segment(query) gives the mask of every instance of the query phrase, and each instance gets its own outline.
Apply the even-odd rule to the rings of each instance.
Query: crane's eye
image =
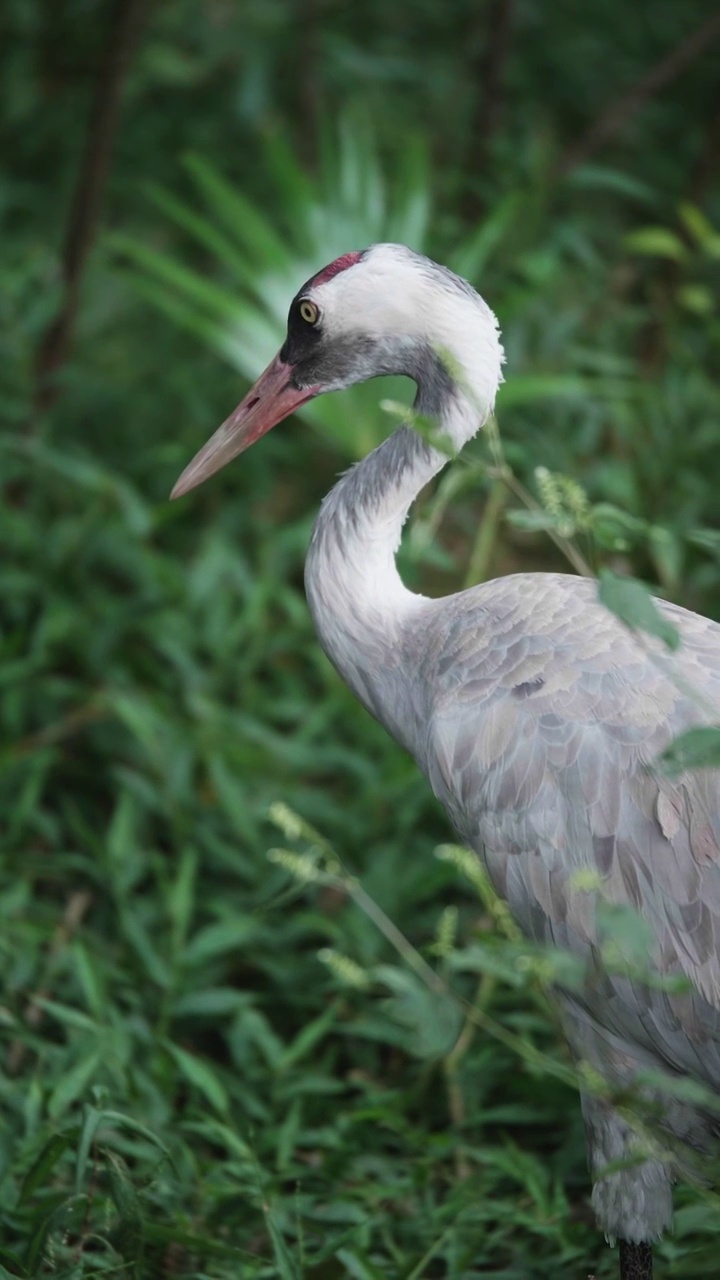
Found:
[[[320,317],[320,312],[318,306],[313,302],[306,299],[301,302],[299,308],[299,313],[304,322],[314,326],[318,324]]]

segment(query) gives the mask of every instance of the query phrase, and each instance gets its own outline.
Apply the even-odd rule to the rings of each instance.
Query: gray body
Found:
[[[688,1076],[720,1092],[720,789],[718,771],[700,770],[670,782],[651,764],[675,736],[694,725],[720,720],[720,625],[671,604],[657,602],[682,634],[682,647],[672,658],[657,642],[635,636],[598,602],[596,582],[566,575],[523,574],[492,581],[446,599],[428,600],[405,591],[394,568],[394,552],[411,497],[446,460],[405,427],[341,480],[326,500],[316,524],[306,567],[307,594],[321,643],[337,669],[366,707],[415,758],[460,836],[483,860],[494,886],[530,939],[571,951],[596,971],[582,989],[559,993],[564,1027],[576,1060],[592,1064],[611,1085],[625,1086],[648,1069]],[[672,1182],[679,1165],[663,1158],[638,1161],[638,1134],[607,1102],[585,1095],[583,1101],[597,1218],[608,1237],[632,1242],[653,1240],[672,1222]],[[693,988],[679,995],[603,971],[598,961],[597,900],[633,907],[649,923],[654,941],[648,967],[665,976],[686,976]],[[671,1137],[706,1151],[718,1123],[698,1108],[662,1099],[663,1124]],[[605,1167],[624,1161],[628,1166],[602,1177]]]

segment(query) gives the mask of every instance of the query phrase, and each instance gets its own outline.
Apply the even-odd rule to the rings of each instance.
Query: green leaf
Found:
[[[720,767],[720,726],[699,726],[687,731],[673,740],[658,758],[664,773],[672,777],[691,769]]]
[[[35,1002],[47,1013],[65,1025],[81,1031],[97,1032],[98,1025],[95,1019],[77,1009],[37,995]]]
[[[265,1222],[272,1246],[273,1254],[279,1280],[301,1280],[301,1272],[296,1261],[291,1254],[278,1223],[274,1210],[270,1207],[265,1209]]]
[[[126,940],[135,952],[144,969],[146,976],[161,989],[168,989],[172,983],[172,971],[165,959],[159,955],[151,938],[151,933],[141,920],[135,907],[128,904],[121,907],[120,918]]]
[[[622,171],[599,165],[586,164],[573,168],[566,179],[569,184],[586,189],[596,189],[613,191],[650,204],[655,200],[655,194],[649,185]]]
[[[720,237],[706,216],[697,206],[684,201],[680,206],[679,212],[682,222],[701,249],[709,248],[712,255],[717,256],[714,252],[715,246],[720,241]]]
[[[713,313],[716,304],[714,294],[707,286],[699,284],[685,284],[678,289],[677,298],[681,305],[694,314],[701,316],[708,316]]]
[[[510,374],[498,391],[497,405],[500,410],[524,404],[532,404],[541,399],[565,399],[580,400],[587,397],[590,389],[587,380],[576,374]]]
[[[133,1117],[112,1109],[107,1109],[102,1112],[102,1121],[113,1125],[118,1128],[126,1130],[144,1138],[160,1151],[162,1152],[166,1159],[172,1163],[172,1158],[168,1148],[154,1132]]]
[[[662,257],[681,262],[687,258],[688,252],[682,240],[667,227],[648,227],[629,233],[624,239],[624,244],[627,249],[643,255]]]
[[[229,1108],[229,1101],[224,1087],[213,1070],[207,1062],[197,1057],[170,1041],[166,1041],[165,1046],[185,1080],[201,1092],[214,1109],[223,1115],[227,1115]]]
[[[87,1194],[67,1196],[48,1213],[40,1213],[37,1220],[38,1224],[30,1237],[25,1257],[26,1265],[32,1277],[40,1274],[37,1269],[38,1264],[44,1261],[45,1249],[49,1237],[56,1232],[68,1233],[78,1231],[81,1227],[88,1203]]]
[[[195,848],[185,848],[182,852],[174,882],[168,893],[167,899],[172,921],[173,947],[174,952],[179,952],[185,941],[191,920],[197,904],[196,883],[198,867],[198,856]]]
[[[548,512],[540,510],[529,510],[518,508],[507,512],[505,516],[507,522],[516,528],[529,532],[547,531],[556,529],[558,525],[558,518]]]
[[[276,1165],[279,1172],[286,1173],[291,1164],[292,1158],[296,1147],[301,1125],[302,1113],[302,1103],[300,1098],[296,1097],[290,1106],[284,1121],[280,1125],[277,1131],[276,1152]]]
[[[87,1058],[81,1061],[58,1081],[50,1096],[48,1103],[48,1112],[53,1119],[57,1119],[78,1099],[87,1088],[102,1062],[102,1052],[96,1051]]]
[[[82,942],[76,940],[73,945],[72,952],[74,966],[83,990],[83,993],[97,1024],[101,1024],[106,1019],[108,1010],[107,993],[104,981],[104,975],[100,957],[89,952]]]
[[[186,156],[185,164],[201,191],[213,213],[221,219],[231,234],[239,239],[256,260],[273,269],[287,259],[287,243],[274,230],[266,217],[206,159],[196,154]]]
[[[700,528],[692,530],[686,534],[687,540],[694,545],[698,546],[720,558],[720,530]]]
[[[631,629],[641,631],[660,639],[670,650],[677,650],[680,645],[680,634],[671,622],[663,616],[648,588],[636,579],[619,576],[604,568],[599,575],[598,600]]]
[[[260,927],[257,920],[249,916],[242,917],[238,915],[206,926],[193,936],[186,945],[181,956],[182,963],[185,968],[192,968],[230,952],[239,952],[257,937]]]
[[[522,193],[512,192],[501,199],[473,234],[469,236],[464,244],[455,249],[451,262],[452,268],[463,277],[471,281],[478,281],[489,257],[496,251],[498,245],[514,224],[522,205]]]
[[[245,286],[251,287],[254,279],[253,269],[236,245],[208,219],[199,214],[164,190],[150,183],[147,188],[148,194],[155,204],[178,225],[195,237],[200,245],[215,255],[219,262],[231,269]],[[135,245],[133,240],[130,256]]]
[[[343,1249],[338,1250],[336,1255],[338,1260],[346,1270],[347,1274],[355,1280],[384,1280],[386,1273],[380,1268],[356,1250]]]
[[[590,510],[590,528],[593,536],[601,547],[615,550],[624,550],[648,531],[647,522],[626,512],[610,503],[597,503]]]
[[[338,1005],[333,1003],[315,1019],[304,1026],[293,1041],[284,1051],[278,1063],[278,1070],[284,1070],[296,1065],[313,1050],[316,1046],[337,1023],[338,1013]]]
[[[28,1274],[18,1256],[0,1246],[0,1280],[17,1280],[18,1277],[26,1277]]]
[[[19,1198],[19,1203],[23,1203],[30,1198],[37,1189],[42,1186],[63,1154],[77,1137],[78,1132],[77,1127],[60,1133],[53,1134],[45,1144],[25,1175],[22,1181]]]
[[[600,897],[596,904],[596,912],[599,938],[604,959],[613,969],[623,965],[650,969],[653,935],[651,926],[631,906],[606,902]]]
[[[86,1106],[76,1161],[76,1171],[75,1176],[76,1190],[80,1193],[83,1189],[88,1161],[97,1130],[102,1120],[102,1113],[92,1106]]]
[[[436,1058],[447,1054],[456,1042],[462,1023],[462,1017],[459,1005],[450,995],[431,990],[414,974],[394,966],[383,965],[377,967],[375,971],[377,978],[384,982],[394,993],[392,997],[384,1001],[383,1007],[390,1018],[405,1031],[405,1046],[410,1053],[421,1058]]]
[[[117,1236],[117,1248],[126,1261],[134,1267],[142,1261],[144,1240],[144,1228],[143,1217],[139,1199],[125,1163],[117,1153],[107,1150],[104,1152],[111,1195],[115,1203],[120,1219],[120,1224]]]
[[[139,243],[120,233],[114,233],[108,237],[110,247],[146,271],[150,276],[175,289],[187,300],[194,303],[214,320],[235,322],[242,305],[227,291],[209,281],[199,273],[181,265],[177,260]]]
[[[124,1160],[117,1153],[109,1151],[105,1153],[107,1161],[111,1192],[119,1213],[123,1216],[128,1215],[141,1220],[137,1195]]]

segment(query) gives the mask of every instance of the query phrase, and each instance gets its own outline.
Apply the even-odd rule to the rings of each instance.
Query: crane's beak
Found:
[[[291,383],[293,367],[277,355],[239,405],[197,454],[179,478],[172,491],[171,498],[178,498],[203,482],[255,442],[272,428],[321,391],[320,386],[298,389]]]

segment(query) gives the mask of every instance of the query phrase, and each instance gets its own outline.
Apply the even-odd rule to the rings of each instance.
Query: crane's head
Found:
[[[387,374],[403,374],[415,379],[419,389],[417,407],[425,414],[444,419],[453,433],[452,415],[444,412],[451,403],[464,405],[464,413],[455,414],[458,424],[458,446],[479,427],[491,411],[501,376],[503,353],[495,317],[474,289],[457,275],[401,245],[377,244],[363,251],[346,253],[312,277],[298,292],[290,306],[286,339],[282,348],[239,405],[187,467],[173,489],[172,497],[179,497],[204,481],[304,403],[323,393]]]

